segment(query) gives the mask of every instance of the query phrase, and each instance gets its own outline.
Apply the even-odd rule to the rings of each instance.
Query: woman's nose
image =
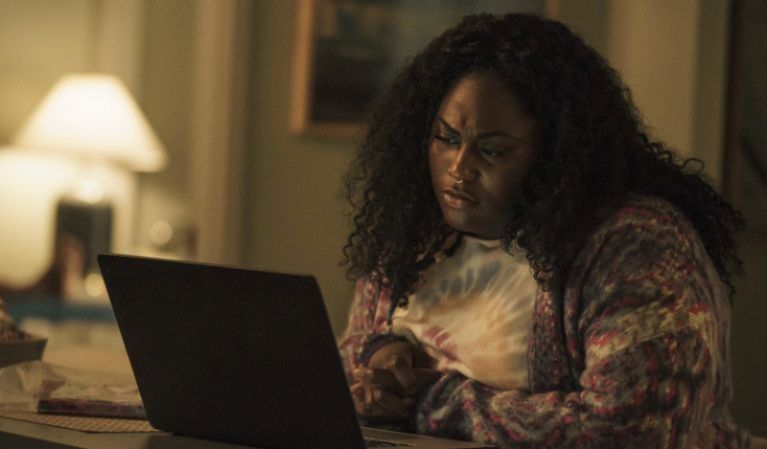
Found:
[[[471,182],[475,181],[478,175],[477,171],[473,165],[473,158],[469,146],[464,144],[455,152],[448,168],[448,174],[459,183],[464,181]]]

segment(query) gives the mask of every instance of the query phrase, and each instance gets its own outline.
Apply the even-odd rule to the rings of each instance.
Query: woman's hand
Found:
[[[409,342],[392,342],[382,347],[372,355],[366,366],[360,366],[353,371],[354,383],[351,387],[352,394],[357,412],[372,421],[395,421],[407,417],[414,404],[418,392],[426,385],[434,381],[439,376],[439,372],[427,367],[430,365],[428,357]]]

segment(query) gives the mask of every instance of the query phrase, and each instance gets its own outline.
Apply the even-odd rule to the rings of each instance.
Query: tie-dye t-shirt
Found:
[[[436,362],[436,368],[442,371],[455,370],[471,378],[496,388],[529,390],[527,356],[535,298],[538,287],[526,258],[521,250],[506,252],[501,240],[483,240],[465,235],[460,245],[452,256],[435,266],[425,275],[423,285],[410,297],[407,308],[398,308],[393,317],[393,328],[396,333],[411,335]]]

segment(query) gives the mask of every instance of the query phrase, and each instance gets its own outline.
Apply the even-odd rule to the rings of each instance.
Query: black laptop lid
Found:
[[[121,334],[125,344],[150,423],[157,428],[182,434],[264,447],[285,448],[327,447],[342,448],[364,447],[333,335],[317,283],[313,277],[254,271],[227,267],[115,255],[100,255],[98,259]]]

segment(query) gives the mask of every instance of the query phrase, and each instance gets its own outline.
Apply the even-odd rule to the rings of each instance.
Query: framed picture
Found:
[[[556,16],[557,0],[299,0],[298,6],[290,125],[292,132],[337,135],[349,135],[359,132],[371,112],[372,103],[399,68],[429,42],[468,14],[483,12],[499,14],[511,12],[530,12],[550,17]]]

